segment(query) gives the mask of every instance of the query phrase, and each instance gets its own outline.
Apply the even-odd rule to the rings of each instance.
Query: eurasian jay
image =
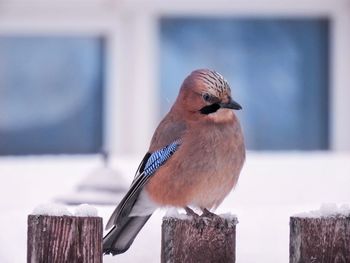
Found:
[[[245,159],[245,152],[244,139],[238,119],[232,110],[240,110],[241,106],[232,99],[229,84],[219,73],[206,69],[193,71],[184,81],[177,98],[169,112],[160,123],[154,134],[148,151],[138,167],[135,177],[127,193],[116,208],[108,222],[106,228],[112,228],[104,238],[103,243],[103,250],[105,254],[119,254],[124,252],[130,247],[136,236],[155,210],[160,207],[170,207],[185,208],[188,213],[194,213],[189,207],[199,208],[205,213],[209,213],[210,209],[215,209],[235,186]]]

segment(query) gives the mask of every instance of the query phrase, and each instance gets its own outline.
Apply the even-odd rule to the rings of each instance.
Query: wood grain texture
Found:
[[[28,215],[28,222],[27,257],[27,263],[59,263],[63,262],[76,263],[102,263],[102,232],[103,234],[102,218],[98,217],[86,217],[58,216]]]
[[[195,217],[191,219],[183,219],[167,217],[163,218],[162,229],[162,237],[161,260],[162,263],[180,263],[184,262],[189,263],[206,262],[210,263],[217,262],[235,262],[235,242],[237,218],[225,219],[218,216],[213,217]]]
[[[314,218],[308,218],[290,217],[290,263],[350,263],[350,217],[344,217],[338,216],[336,217]]]

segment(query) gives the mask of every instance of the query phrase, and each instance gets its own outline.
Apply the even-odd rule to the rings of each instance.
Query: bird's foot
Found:
[[[187,215],[190,216],[194,217],[198,217],[200,216],[196,213],[190,208],[186,206],[185,209]]]
[[[204,208],[203,210],[202,208],[202,213],[201,217],[206,217],[211,218],[218,217],[218,215],[216,215],[216,214],[209,211],[208,209]]]

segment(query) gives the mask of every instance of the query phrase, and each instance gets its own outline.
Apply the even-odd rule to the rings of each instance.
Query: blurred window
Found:
[[[0,36],[0,155],[21,154],[89,153],[94,153],[99,151],[102,145],[102,128],[103,120],[102,116],[103,84],[103,39],[96,37],[84,37],[60,36],[54,37],[32,36],[28,37],[6,36]]]
[[[183,78],[194,69],[203,68],[211,68],[221,73],[229,82],[232,88],[233,96],[243,107],[243,111],[238,112],[245,133],[247,148],[257,150],[289,150],[296,149],[305,150],[328,149],[329,145],[328,132],[329,119],[328,114],[329,67],[328,62],[328,21],[324,19],[254,19],[178,18],[163,18],[160,22],[160,34],[161,48],[160,59],[161,111],[163,115],[168,111],[177,94]]]

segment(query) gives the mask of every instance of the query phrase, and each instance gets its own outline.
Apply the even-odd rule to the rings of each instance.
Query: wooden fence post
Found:
[[[49,263],[53,262],[86,263],[102,263],[102,233],[103,229],[102,222],[102,218],[98,217],[86,217],[64,216],[28,215],[28,222],[27,257],[27,263]]]
[[[346,217],[342,216],[332,216],[328,217],[311,218],[305,217],[290,217],[290,263],[302,263],[306,262],[315,263],[346,263],[350,262],[350,216]]]
[[[238,222],[236,217],[225,218],[218,216],[202,217],[187,218],[181,219],[182,218],[164,217],[162,225],[161,262],[164,263],[180,263],[184,262],[189,263],[206,262],[210,263],[217,262],[235,262],[235,247],[236,225]]]

